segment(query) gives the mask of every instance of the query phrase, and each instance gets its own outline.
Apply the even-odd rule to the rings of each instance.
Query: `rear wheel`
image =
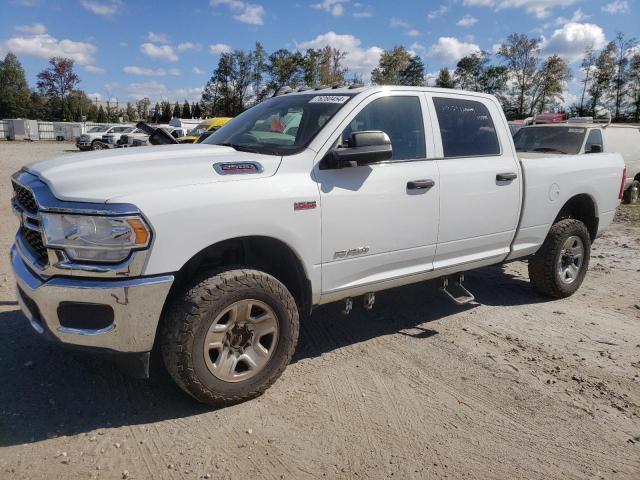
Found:
[[[216,406],[234,404],[260,395],[280,376],[290,361],[297,343],[299,326],[297,307],[293,298],[284,285],[272,276],[256,270],[237,269],[211,275],[189,289],[176,300],[165,319],[161,333],[161,350],[168,371],[181,388],[201,402]]]
[[[577,291],[583,281],[587,271],[590,258],[591,241],[586,226],[581,221],[573,219],[563,219],[553,225],[540,249],[529,261],[528,267],[530,280],[534,287],[543,294],[560,298],[568,297]]]
[[[634,180],[629,188],[624,191],[623,198],[623,203],[628,204],[635,204],[638,200],[640,196],[640,181]]]

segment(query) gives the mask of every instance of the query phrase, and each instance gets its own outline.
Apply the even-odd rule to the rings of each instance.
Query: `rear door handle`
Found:
[[[409,181],[407,184],[407,189],[410,190],[425,190],[431,188],[435,185],[435,181],[431,179],[425,179],[423,180],[419,180]]]
[[[496,175],[496,180],[499,181],[511,181],[516,179],[517,177],[517,173],[512,172],[509,172],[505,173],[500,173]]]

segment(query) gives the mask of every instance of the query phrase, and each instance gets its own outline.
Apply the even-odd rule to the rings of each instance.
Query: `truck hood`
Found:
[[[230,147],[202,144],[171,145],[129,148],[95,151],[63,156],[30,165],[26,169],[37,176],[48,185],[54,195],[61,200],[93,202],[105,202],[113,198],[134,192],[171,188],[182,185],[210,183],[224,181],[237,181],[272,176],[277,170],[283,157],[236,151]],[[260,173],[242,174],[221,174],[214,170],[213,165],[220,162],[249,162],[257,162],[264,168]]]

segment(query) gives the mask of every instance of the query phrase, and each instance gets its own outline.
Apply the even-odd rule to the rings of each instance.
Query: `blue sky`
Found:
[[[518,32],[541,37],[544,54],[559,53],[577,70],[580,54],[589,43],[599,49],[619,31],[640,38],[640,0],[458,0],[438,1],[312,0],[308,1],[240,0],[127,1],[123,0],[2,0],[0,21],[0,55],[10,50],[17,54],[26,71],[29,82],[34,85],[37,72],[43,69],[49,56],[58,55],[75,58],[83,91],[104,100],[110,97],[126,103],[148,95],[153,100],[197,100],[221,52],[230,49],[249,49],[259,40],[269,52],[282,47],[301,50],[328,44],[348,52],[346,62],[351,71],[367,74],[375,65],[382,50],[401,44],[422,57],[430,75],[445,66],[453,67],[460,57],[480,49],[493,51],[508,34]],[[566,101],[571,101],[578,90],[577,78],[567,85]]]

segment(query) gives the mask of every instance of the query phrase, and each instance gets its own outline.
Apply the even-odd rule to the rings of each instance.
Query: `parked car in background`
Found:
[[[281,375],[295,351],[301,317],[311,314],[313,307],[341,300],[346,315],[357,298],[370,311],[378,291],[441,277],[443,295],[460,305],[475,300],[463,285],[463,272],[526,257],[532,285],[544,295],[563,298],[576,293],[587,273],[592,243],[614,219],[625,165],[619,153],[568,154],[560,161],[550,152],[534,158],[516,152],[499,100],[488,94],[422,87],[376,86],[319,89],[273,97],[256,105],[207,138],[203,145],[170,145],[69,156],[30,165],[13,175],[13,207],[21,222],[10,254],[21,308],[35,332],[62,344],[110,353],[137,363],[139,373],[147,376],[151,350],[158,351],[175,382],[197,400],[217,406],[237,403],[260,395]]]
[[[102,136],[108,134],[117,128],[124,128],[119,125],[98,125],[91,128],[76,138],[76,144],[77,148],[82,151],[95,149],[98,142],[102,143]],[[130,128],[132,126],[128,125],[124,127]]]
[[[534,158],[538,156],[584,154],[605,152],[620,153],[624,159],[627,173],[627,178],[624,188],[623,203],[636,203],[640,195],[640,127],[631,125],[594,123],[592,118],[586,117],[579,119],[572,119],[568,122],[563,123],[530,125],[522,128],[515,134],[514,139],[516,149],[523,157]]]
[[[106,144],[112,146],[117,145],[122,135],[126,134],[129,135],[134,135],[145,134],[141,131],[132,126],[119,126],[114,128],[109,132],[101,137],[101,141]]]
[[[213,118],[204,120],[193,129],[185,136],[178,138],[178,143],[197,143],[198,139],[203,133],[207,132],[211,133],[217,130],[228,123],[232,118],[230,117],[215,117]]]

